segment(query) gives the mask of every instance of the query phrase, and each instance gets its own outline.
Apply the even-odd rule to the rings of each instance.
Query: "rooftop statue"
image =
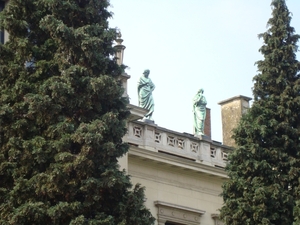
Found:
[[[151,70],[147,69],[143,71],[143,76],[141,76],[138,82],[137,88],[138,90],[138,105],[143,108],[149,110],[149,111],[145,116],[144,114],[144,119],[154,120],[152,118],[152,115],[154,111],[154,102],[153,98],[152,93],[155,88],[155,86],[154,84],[149,77],[150,71]]]
[[[205,96],[203,95],[204,91],[205,90],[201,88],[197,93],[193,99],[193,104],[194,122],[194,134],[197,135],[204,135],[204,127],[206,116],[206,106],[207,102]]]

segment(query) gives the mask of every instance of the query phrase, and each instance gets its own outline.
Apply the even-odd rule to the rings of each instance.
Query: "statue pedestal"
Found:
[[[146,122],[144,123],[155,125],[155,124],[154,120],[151,120],[149,119],[144,118],[139,121],[144,122]]]
[[[206,140],[211,141],[211,138],[209,136],[202,134],[204,135],[199,134],[195,134],[193,135],[201,140]]]

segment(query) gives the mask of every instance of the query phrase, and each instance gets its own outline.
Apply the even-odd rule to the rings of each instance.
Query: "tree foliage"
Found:
[[[108,19],[112,15],[107,9],[110,3],[106,0],[11,0],[0,16],[0,28],[7,30],[10,35],[9,41],[0,46],[0,224],[101,224],[105,225],[146,224],[153,224],[154,219],[144,205],[144,189],[138,185],[133,188],[129,178],[124,171],[119,171],[117,159],[128,151],[128,146],[121,141],[126,131],[126,122],[129,112],[127,108],[128,99],[122,97],[123,90],[118,78],[124,68],[117,65],[112,45],[117,31],[108,27]]]
[[[272,0],[272,16],[268,22],[268,29],[265,33],[258,35],[265,41],[260,50],[264,58],[256,63],[258,68],[258,73],[254,78],[254,86],[253,90],[254,100],[251,108],[242,118],[234,132],[234,136],[237,146],[229,158],[230,162],[226,168],[230,179],[223,186],[223,193],[224,205],[221,210],[221,217],[226,225],[265,224],[272,224],[276,225],[287,224],[300,224],[299,198],[300,191],[299,187],[300,167],[300,119],[299,115],[300,109],[300,65],[296,58],[297,46],[296,44],[300,36],[295,34],[294,28],[290,26],[291,16],[284,0]]]

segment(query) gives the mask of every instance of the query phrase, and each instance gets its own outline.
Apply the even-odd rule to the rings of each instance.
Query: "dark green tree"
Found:
[[[272,16],[268,22],[268,31],[259,35],[265,41],[260,50],[264,58],[256,63],[258,68],[258,74],[253,78],[254,82],[253,94],[255,98],[251,108],[242,118],[233,135],[237,145],[229,159],[229,163],[226,168],[230,179],[223,186],[223,194],[224,204],[220,215],[226,225],[271,225],[283,225],[300,224],[298,206],[299,202],[300,152],[300,77],[299,73],[300,65],[296,58],[297,46],[296,44],[300,36],[295,34],[294,28],[290,26],[291,16],[284,0],[272,0]]]
[[[0,15],[0,29],[6,29],[10,35],[9,41],[0,46],[0,225],[13,224],[99,224],[112,225],[153,224],[154,219],[144,204],[144,189],[138,185],[133,188],[129,178],[124,171],[119,171],[117,159],[128,151],[128,145],[121,141],[126,132],[126,120],[129,114],[127,107],[128,99],[122,97],[123,90],[118,79],[124,68],[117,65],[112,45],[117,31],[108,27],[108,19],[112,15],[107,9],[109,5],[109,0],[11,0]]]

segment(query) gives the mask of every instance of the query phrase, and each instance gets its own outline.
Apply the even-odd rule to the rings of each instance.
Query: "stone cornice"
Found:
[[[135,105],[129,104],[128,103],[127,107],[130,111],[129,121],[135,121],[139,119],[142,119],[147,112],[148,112],[147,110]]]
[[[223,178],[228,178],[227,174],[223,168],[213,167],[213,166],[197,162],[187,158],[183,158],[159,152],[150,151],[136,146],[131,145],[129,151],[129,157],[137,157],[146,159],[161,163],[178,167],[183,169],[187,169],[192,170],[196,172],[199,172]]]

